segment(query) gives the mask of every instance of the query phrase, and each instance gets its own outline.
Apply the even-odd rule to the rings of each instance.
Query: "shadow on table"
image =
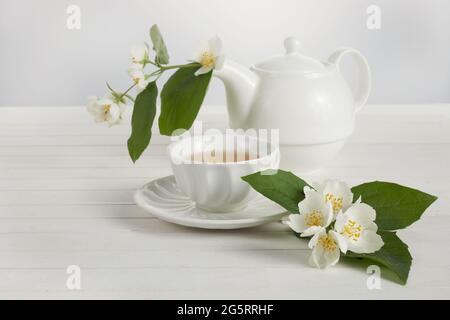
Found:
[[[279,222],[273,222],[260,226],[233,230],[207,229],[194,228],[173,224],[151,217],[147,218],[117,219],[115,221],[122,227],[130,231],[159,237],[157,241],[162,241],[176,237],[182,239],[179,244],[180,248],[191,249],[195,250],[202,249],[202,244],[207,243],[210,245],[204,249],[212,252],[231,251],[242,257],[250,254],[263,263],[266,261],[281,261],[283,265],[291,265],[308,266],[308,260],[310,251],[307,247],[307,241],[296,238],[287,226]]]
[[[118,219],[114,220],[123,228],[127,228],[128,231],[157,236],[159,242],[176,237],[181,239],[178,248],[186,250],[203,250],[213,253],[223,251],[232,251],[239,257],[246,258],[250,255],[264,266],[265,261],[279,261],[281,266],[289,266],[310,267],[308,262],[311,251],[307,247],[308,239],[298,239],[286,225],[279,222],[274,222],[255,227],[231,230],[218,230],[194,228],[169,223],[153,217],[143,218]],[[368,267],[375,263],[365,260],[353,259],[341,257],[340,264],[360,272],[366,272]],[[398,283],[397,275],[389,270],[380,266],[383,279]],[[207,242],[208,246],[202,247]]]

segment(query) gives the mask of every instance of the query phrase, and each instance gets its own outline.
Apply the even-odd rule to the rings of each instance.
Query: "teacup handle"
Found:
[[[340,72],[339,66],[341,60],[344,55],[349,54],[352,56],[357,63],[359,71],[359,75],[360,83],[359,90],[355,97],[355,111],[358,112],[366,103],[370,93],[371,87],[371,71],[368,63],[365,57],[358,50],[348,47],[338,48],[334,53],[332,53],[328,60],[331,63],[335,64],[338,71]]]

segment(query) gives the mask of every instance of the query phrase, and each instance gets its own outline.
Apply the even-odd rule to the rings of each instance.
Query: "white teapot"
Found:
[[[354,127],[355,114],[366,102],[371,88],[371,75],[369,66],[364,56],[357,50],[350,48],[342,48],[335,51],[325,63],[299,53],[299,41],[291,37],[285,40],[284,45],[286,51],[284,55],[273,57],[254,65],[249,69],[227,59],[222,69],[214,71],[214,75],[223,81],[226,91],[228,113],[231,128],[254,129],[279,129],[279,141],[281,148],[282,162],[295,163],[297,168],[304,173],[320,168],[337,154],[353,131]],[[339,71],[340,60],[345,54],[349,54],[356,60],[360,73],[359,92],[354,96],[348,84]]]

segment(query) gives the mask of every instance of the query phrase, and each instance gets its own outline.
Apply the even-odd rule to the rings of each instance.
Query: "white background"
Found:
[[[125,88],[129,82],[126,72],[129,61],[129,48],[134,44],[148,40],[148,28],[156,22],[165,36],[172,62],[177,63],[190,59],[202,41],[216,34],[221,35],[227,56],[248,65],[283,51],[282,42],[287,35],[297,36],[303,44],[303,53],[325,60],[333,49],[343,45],[352,46],[360,50],[367,56],[373,71],[373,90],[369,103],[437,103],[450,102],[450,1],[442,0],[302,0],[177,0],[133,0],[123,1],[101,0],[44,0],[36,1],[14,0],[0,0],[0,105],[71,105],[84,104],[88,95],[103,95],[106,91],[104,84],[107,79],[117,89]],[[66,25],[66,9],[71,3],[81,7],[81,30],[67,30]],[[366,26],[366,9],[371,3],[381,7],[381,30],[368,30]],[[211,86],[206,103],[215,105],[225,103],[222,85],[216,79]],[[351,64],[347,62],[346,69],[350,70]],[[350,80],[354,76],[349,72]]]

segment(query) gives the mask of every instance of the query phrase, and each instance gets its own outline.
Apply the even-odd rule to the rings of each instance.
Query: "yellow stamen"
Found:
[[[334,251],[337,247],[337,246],[334,240],[331,236],[327,235],[320,237],[318,241],[318,245],[322,247],[324,250],[329,251]]]
[[[325,201],[326,203],[330,202],[332,204],[333,212],[336,213],[337,213],[342,209],[343,205],[343,198],[341,197],[337,197],[331,193],[327,193],[325,196]]]
[[[308,227],[317,226],[322,226],[323,224],[323,216],[321,212],[317,210],[314,210],[308,214],[306,218],[306,224]]]
[[[109,111],[111,107],[111,105],[105,105],[104,104],[103,109],[104,114],[107,114]]]
[[[354,241],[356,241],[360,238],[362,230],[363,230],[362,226],[355,221],[350,219],[351,220],[348,220],[341,233],[345,237]]]
[[[214,54],[210,52],[204,51],[200,56],[199,62],[202,66],[207,67],[214,67],[215,62],[215,58],[216,58]]]

